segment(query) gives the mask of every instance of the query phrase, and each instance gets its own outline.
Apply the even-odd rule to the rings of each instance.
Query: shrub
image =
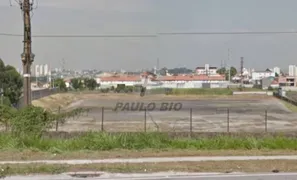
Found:
[[[11,120],[15,117],[17,110],[9,106],[3,105],[1,105],[0,108],[0,123],[4,125],[5,125],[5,130],[8,131],[10,126]]]
[[[26,136],[28,135],[41,136],[43,132],[52,127],[53,123],[54,120],[55,122],[55,115],[47,111],[40,107],[29,106],[25,108],[20,110],[16,113],[15,117],[12,118],[11,123],[11,129],[13,134],[19,136]]]

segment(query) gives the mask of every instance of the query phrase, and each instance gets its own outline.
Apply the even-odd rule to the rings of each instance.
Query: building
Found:
[[[49,68],[48,64],[45,64],[44,67],[44,74],[45,76],[49,75]]]
[[[35,65],[35,77],[39,77],[40,75],[40,69],[39,65]]]
[[[266,71],[256,71],[252,72],[252,80],[254,81],[258,81],[264,78],[275,77],[275,72],[272,71],[268,69],[264,70]]]
[[[203,67],[197,67],[196,70],[196,74],[199,75],[216,75],[217,73],[217,69],[218,71],[217,67],[213,67],[208,65],[210,64],[205,64],[205,66]]]
[[[279,67],[274,67],[273,70],[273,72],[279,75],[281,74],[281,71]]]
[[[185,75],[171,76],[167,76],[157,77],[153,75],[149,75],[148,78],[147,87],[148,89],[159,88],[225,88],[227,87],[229,83],[225,80],[225,76],[219,75]],[[118,84],[124,84],[127,86],[132,86],[143,85],[145,76],[126,75],[124,76],[115,76],[103,77],[97,78],[97,83],[101,83],[100,84],[102,88],[113,87],[111,86],[117,87]]]
[[[285,87],[284,86],[296,87],[297,85],[297,77],[295,76],[288,76],[284,77],[279,77],[279,86]]]
[[[42,76],[44,75],[44,68],[43,70],[44,66],[43,65],[39,65],[39,75]]]
[[[296,77],[297,75],[297,66],[295,65],[289,65],[289,70],[288,75],[294,77]]]

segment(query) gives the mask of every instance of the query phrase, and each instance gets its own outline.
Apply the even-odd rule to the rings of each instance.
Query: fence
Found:
[[[52,95],[53,94],[57,93],[60,91],[56,88],[53,88],[49,89],[44,89],[36,90],[32,90],[32,101],[35,100],[48,96]],[[18,104],[17,103],[17,108],[19,108],[23,107],[23,97],[21,97]]]
[[[189,133],[200,132],[280,132],[297,131],[297,113],[288,112],[277,109],[261,109],[257,107],[246,109],[232,107],[234,108],[211,108],[207,107],[195,108],[184,108],[176,112],[172,106],[171,111],[148,110],[130,111],[116,111],[110,107],[99,107],[90,109],[89,111],[79,115],[76,117],[67,119],[65,124],[60,124],[57,122],[53,131],[62,131],[66,132],[81,131],[95,131],[118,132],[185,132]]]

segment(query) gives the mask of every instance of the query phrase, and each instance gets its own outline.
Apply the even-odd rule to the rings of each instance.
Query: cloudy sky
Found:
[[[297,0],[291,0],[153,0],[38,0],[38,7],[34,12],[32,23],[33,35],[120,35],[153,34],[165,32],[208,32],[231,31],[292,31],[297,30]],[[279,66],[285,68],[290,64],[297,64],[297,34],[272,35],[183,35],[137,38],[33,38],[33,51],[36,56],[34,64],[40,64],[47,63],[54,67],[60,66],[61,59],[65,59],[65,67],[79,69],[138,69],[155,66],[158,58],[161,66],[169,67],[184,66],[192,69],[207,63],[213,65],[220,66],[222,60],[228,61],[228,48],[232,49],[231,58],[227,63],[239,68],[241,55],[245,58],[245,67],[254,67],[259,70],[269,67]],[[0,33],[22,34],[22,18],[20,9],[15,5],[11,7],[8,0],[0,0]],[[22,51],[22,37],[14,37],[0,36],[0,57],[7,63],[21,68],[20,55]]]

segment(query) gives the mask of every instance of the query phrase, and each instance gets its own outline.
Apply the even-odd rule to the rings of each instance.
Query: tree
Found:
[[[167,71],[171,74],[188,74],[193,73],[193,70],[189,69],[182,67],[184,68],[178,68],[170,69]]]
[[[225,75],[226,73],[226,68],[224,67],[219,69],[218,68],[217,73],[221,75]]]
[[[82,85],[81,79],[77,78],[73,78],[75,79],[71,79],[71,83],[72,87],[76,90],[81,89],[83,84]]]
[[[67,91],[66,83],[65,83],[63,79],[59,78],[57,79],[55,79],[54,84],[54,86],[59,88],[60,91]]]
[[[97,86],[97,83],[95,79],[91,78],[92,79],[87,78],[83,81],[85,82],[85,86],[90,90],[95,90]]]
[[[0,59],[0,86],[1,90],[3,87],[3,95],[9,99],[11,105],[12,104],[17,104],[22,94],[23,80],[21,76],[16,70],[13,66],[7,65],[5,66],[4,62]]]
[[[166,76],[167,68],[166,69],[165,67],[160,70],[160,75],[165,76]]]
[[[218,69],[217,72],[217,73],[221,75],[225,75],[227,81],[228,79],[229,81],[229,69],[227,69],[223,67],[223,68]],[[232,66],[230,70],[230,78],[234,77],[237,73],[237,72],[236,68]]]
[[[4,105],[0,105],[0,123],[4,125],[5,125],[5,129],[7,132],[12,119],[14,118],[16,113],[16,109],[13,109],[12,107]]]
[[[275,77],[279,77],[279,74],[277,73],[275,73]]]

